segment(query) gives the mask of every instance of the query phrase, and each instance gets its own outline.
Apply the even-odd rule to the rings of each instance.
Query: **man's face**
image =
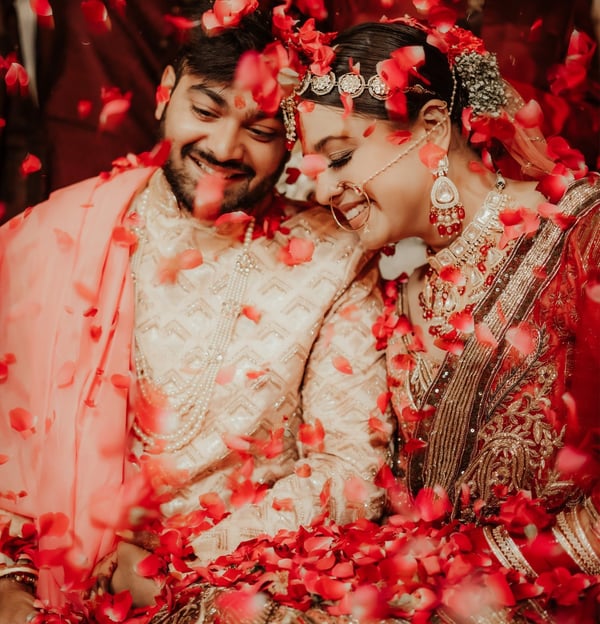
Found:
[[[162,137],[171,141],[170,157],[164,167],[165,173],[179,202],[189,210],[193,210],[196,187],[202,176],[218,174],[225,178],[221,213],[243,210],[251,213],[256,206],[272,189],[280,175],[287,156],[284,127],[281,119],[265,116],[259,109],[249,93],[230,86],[206,81],[202,76],[184,73],[176,84],[174,69],[168,66],[160,84],[170,90],[170,102],[158,104],[154,115],[160,120]]]

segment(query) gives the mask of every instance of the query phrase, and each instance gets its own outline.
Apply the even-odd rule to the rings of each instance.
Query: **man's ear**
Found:
[[[170,97],[176,83],[176,75],[174,67],[170,65],[164,69],[161,79],[160,86],[168,91]],[[156,105],[155,112],[155,119],[159,120],[161,119],[168,101],[164,101],[162,98]]]
[[[426,131],[431,131],[428,141],[429,140],[448,152],[452,135],[452,126],[446,102],[440,99],[431,99],[421,109],[419,113],[419,120]]]

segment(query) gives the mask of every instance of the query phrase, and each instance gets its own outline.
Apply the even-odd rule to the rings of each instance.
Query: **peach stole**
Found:
[[[48,200],[0,228],[0,358],[8,361],[8,376],[0,386],[0,453],[6,461],[0,466],[0,509],[34,520],[40,537],[36,557],[40,572],[37,595],[48,605],[58,607],[64,604],[70,588],[86,580],[97,561],[112,549],[115,536],[106,513],[118,514],[118,499],[124,479],[127,436],[130,424],[127,419],[127,386],[121,382],[129,377],[134,311],[129,244],[122,238],[121,224],[132,199],[151,175],[152,169],[138,169],[121,173],[107,181],[95,178],[55,192]]]

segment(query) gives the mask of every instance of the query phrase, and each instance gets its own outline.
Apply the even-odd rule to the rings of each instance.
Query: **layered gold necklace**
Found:
[[[215,330],[209,344],[204,348],[199,372],[191,376],[187,383],[171,396],[163,390],[167,382],[152,375],[152,367],[146,354],[143,337],[135,327],[135,366],[139,391],[147,405],[153,405],[158,394],[166,396],[169,406],[169,419],[176,418],[177,422],[172,424],[167,432],[153,431],[136,416],[133,427],[136,434],[146,447],[168,452],[180,450],[194,440],[200,431],[208,411],[218,372],[222,368],[224,357],[232,336],[235,324],[240,312],[250,272],[256,265],[250,250],[254,228],[254,218],[247,225],[242,246],[235,261],[234,271],[229,279]],[[145,249],[148,238],[144,226],[134,228],[138,238],[138,245],[132,261],[136,302],[137,306],[143,294],[137,277],[140,265],[145,255]],[[144,217],[152,188],[151,184],[142,195],[139,212]],[[175,198],[169,192],[166,201],[171,211],[177,210]],[[151,201],[161,201],[161,197],[152,196]]]
[[[481,209],[460,235],[446,247],[438,252],[429,254],[424,286],[418,297],[423,319],[428,323],[430,335],[443,336],[455,330],[449,319],[454,312],[471,311],[480,300],[493,281],[497,271],[507,256],[512,244],[508,244],[501,250],[496,243],[504,230],[498,216],[511,200],[504,192],[506,183],[502,177],[498,175],[494,189],[487,194]]]

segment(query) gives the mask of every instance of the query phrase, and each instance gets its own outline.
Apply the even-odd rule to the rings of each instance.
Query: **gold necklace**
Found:
[[[454,312],[471,311],[480,300],[493,281],[497,270],[506,257],[511,245],[509,244],[501,251],[495,243],[504,229],[499,219],[499,214],[511,200],[503,193],[506,183],[499,174],[494,189],[487,194],[481,209],[460,235],[446,247],[428,258],[429,266],[426,273],[424,286],[418,297],[423,319],[429,324],[429,334],[436,336],[442,336],[455,330],[448,320]]]
[[[241,250],[236,259],[234,271],[228,283],[215,330],[208,348],[204,351],[201,372],[193,376],[180,394],[176,403],[169,396],[171,407],[179,419],[179,426],[171,433],[159,433],[142,426],[137,416],[133,426],[135,433],[146,446],[157,447],[166,452],[179,450],[191,442],[198,434],[206,416],[218,373],[222,366],[226,350],[230,342],[235,323],[239,315],[250,271],[256,267],[253,257],[249,250],[252,241],[254,228],[254,218],[247,225]],[[135,334],[135,365],[139,389],[144,399],[152,406],[152,389],[161,386],[156,380],[152,379],[151,368],[142,346],[142,342],[136,329]],[[137,227],[138,243],[132,264],[136,302],[140,302],[140,293],[136,278],[143,255],[144,246],[147,241],[146,230],[142,227]],[[141,211],[144,215],[150,191],[148,186],[141,199]],[[170,201],[177,201],[171,196]]]

